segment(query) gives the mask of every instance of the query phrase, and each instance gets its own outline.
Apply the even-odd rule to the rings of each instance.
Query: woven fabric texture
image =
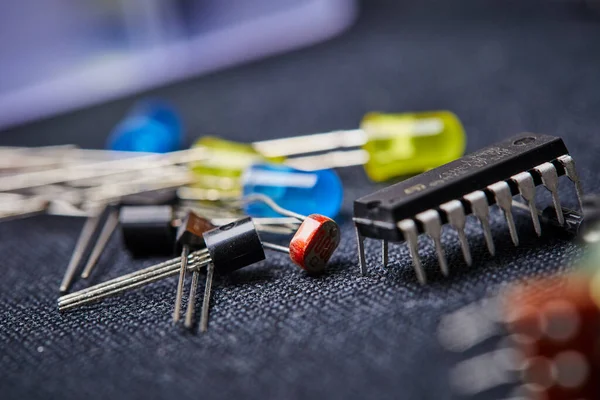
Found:
[[[354,232],[351,221],[352,200],[383,186],[370,183],[360,167],[340,170],[346,189],[341,223],[342,241],[324,277],[309,277],[293,267],[284,255],[269,253],[266,261],[215,282],[208,334],[187,333],[170,325],[176,280],[174,278],[62,315],[57,310],[58,287],[83,223],[81,219],[44,216],[0,223],[0,399],[233,398],[452,399],[447,373],[452,361],[435,340],[439,317],[506,285],[525,278],[567,271],[583,250],[563,238],[551,236],[537,238],[526,212],[516,217],[522,244],[515,249],[500,211],[492,210],[492,227],[498,256],[487,255],[480,227],[472,220],[467,228],[475,262],[469,269],[462,260],[456,235],[449,229],[443,235],[452,275],[446,278],[440,274],[432,244],[423,239],[421,251],[430,282],[425,286],[418,285],[405,245],[391,245],[389,268],[381,269],[379,243],[367,240],[368,277],[359,276]],[[577,163],[585,190],[592,191],[600,185],[597,125],[600,102],[600,19],[581,3],[537,1],[425,1],[367,1],[356,24],[342,36],[312,47],[155,90],[148,94],[169,99],[181,110],[190,142],[202,134],[217,134],[230,139],[248,141],[357,127],[364,112],[449,109],[461,116],[468,134],[468,152],[525,130],[562,136]],[[0,145],[40,145],[75,143],[87,147],[101,147],[108,131],[133,102],[130,98],[0,132]],[[151,264],[159,260],[133,261],[123,249],[118,233],[111,241],[90,281],[96,283]],[[567,181],[560,186],[567,204],[574,205],[574,193]],[[79,281],[73,289],[83,288],[87,283]]]

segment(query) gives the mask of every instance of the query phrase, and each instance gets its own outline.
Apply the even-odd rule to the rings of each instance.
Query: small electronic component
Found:
[[[519,242],[512,214],[513,196],[520,194],[527,202],[536,233],[541,234],[539,214],[535,201],[536,186],[544,185],[551,193],[558,223],[562,226],[565,221],[558,194],[558,176],[565,175],[574,182],[580,204],[582,191],[573,160],[561,138],[546,135],[532,134],[523,134],[477,151],[452,162],[363,197],[354,202],[354,218],[357,234],[360,271],[366,275],[366,264],[364,250],[364,237],[382,240],[383,264],[387,264],[388,241],[406,241],[408,245],[418,279],[423,284],[426,280],[418,252],[418,235],[423,233],[429,236],[434,242],[441,271],[446,276],[449,272],[441,238],[441,226],[448,223],[457,230],[464,258],[467,264],[472,264],[470,249],[464,230],[467,214],[473,214],[480,221],[489,252],[494,255],[495,249],[488,218],[489,205],[497,204],[504,212],[512,240],[516,246]]]
[[[121,207],[118,217],[118,221],[121,229],[123,242],[129,253],[135,258],[139,258],[153,256],[159,256],[172,255],[174,251],[175,233],[175,228],[173,224],[174,214],[174,210],[172,206],[164,205],[155,205],[153,206],[127,206]]]
[[[290,242],[289,249],[290,258],[296,265],[310,273],[319,273],[323,271],[333,253],[338,246],[340,241],[340,233],[339,228],[334,221],[322,215],[312,214],[305,218]]]
[[[335,218],[339,212],[343,199],[343,184],[334,170],[329,169],[314,171],[301,171],[284,165],[264,164],[256,164],[246,169],[242,177],[243,187],[243,195],[261,194],[266,195],[281,207],[305,215],[317,212],[328,217]],[[262,203],[252,203],[245,206],[245,211],[248,215],[260,217],[273,217],[278,215],[274,210]]]
[[[208,316],[213,275],[215,271],[219,274],[227,274],[265,259],[263,245],[250,217],[247,217],[207,232],[203,235],[210,261],[207,266],[206,278],[201,317],[200,330],[204,333],[208,327]],[[190,305],[195,299],[195,293],[190,292]],[[191,320],[186,320],[186,326],[191,327]],[[196,280],[192,282],[193,289],[197,284],[197,274]]]
[[[180,150],[183,143],[183,129],[179,116],[173,107],[163,101],[154,99],[148,99],[137,103],[124,119],[116,126],[110,134],[106,145],[107,149],[120,151],[165,153]]]
[[[207,230],[206,221],[190,213],[177,234],[184,249],[182,256],[130,274],[61,297],[58,302],[59,310],[63,311],[154,282],[179,273],[181,278],[181,268],[193,274],[185,325],[191,328],[193,315],[196,287],[198,283],[198,271],[206,269],[206,279],[200,326],[201,331],[207,331],[209,305],[213,274],[227,274],[265,259],[264,248],[288,254],[291,260],[302,269],[310,273],[321,272],[340,242],[340,229],[334,221],[324,216],[314,214],[306,217],[281,208],[265,195],[253,195],[245,198],[246,202],[262,201],[269,205],[280,214],[302,222],[288,247],[262,241],[251,218],[245,217],[213,229]],[[179,314],[177,303],[181,303],[180,291],[184,282],[179,279],[175,313]],[[186,243],[202,249],[189,253],[185,252]]]
[[[91,251],[81,274],[81,278],[86,279],[90,276],[101,255],[117,227],[121,226],[123,241],[127,250],[136,258],[152,256],[171,255],[173,251],[174,230],[173,225],[173,217],[174,211],[173,206],[159,203],[166,199],[168,203],[174,203],[174,196],[163,196],[155,197],[146,192],[145,196],[140,195],[131,201],[121,205],[111,205],[105,206],[87,218],[66,271],[60,288],[62,293],[67,291],[88,248],[93,243]],[[94,243],[93,239],[97,234],[97,238]],[[149,205],[154,201],[156,205]]]
[[[160,208],[154,208],[150,206],[144,208],[143,204],[175,203],[175,190],[153,192],[140,192],[123,198],[120,204],[114,204],[98,203],[94,208],[90,210],[79,237],[60,286],[60,292],[66,292],[69,288],[81,263],[89,248],[92,247],[91,251],[81,274],[81,278],[85,279],[89,277],[93,269],[120,221],[123,228],[125,244],[134,255],[142,254],[149,251],[153,256],[163,254],[160,246],[144,249],[139,242],[137,229],[142,228],[147,232],[150,241],[157,239],[163,234],[156,235],[157,221],[162,217],[164,222],[168,219],[165,215],[172,214],[172,207]],[[164,226],[161,230],[168,230]],[[97,236],[96,242],[92,240]]]
[[[365,115],[358,129],[344,130],[242,144],[213,137],[203,137],[196,142],[195,146],[209,150],[213,155],[194,164],[194,170],[205,176],[238,177],[248,165],[267,161],[284,163],[289,166],[305,170],[316,170],[357,165],[363,165],[369,178],[375,181],[382,181],[395,177],[422,172],[454,160],[464,154],[466,138],[462,124],[455,114],[448,111],[423,112],[394,114],[372,113]]]
[[[123,243],[128,252],[135,258],[142,258],[156,256],[168,256],[173,254],[173,246],[175,235],[175,210],[172,205],[162,204],[149,205],[141,204],[135,205],[130,204],[118,206],[109,206],[106,218],[94,247],[83,271],[81,277],[85,279],[89,276],[112,235],[119,226],[121,230]]]
[[[123,199],[119,205],[110,205],[106,207],[107,215],[80,277],[87,280],[117,227],[121,227],[124,243],[129,252],[135,257],[162,255],[170,255],[169,246],[172,240],[173,220],[174,210],[172,206],[176,204],[177,200],[175,190],[169,189],[130,195]],[[140,239],[140,228],[143,228],[143,234],[147,233],[151,242],[155,241],[151,247],[146,248]]]

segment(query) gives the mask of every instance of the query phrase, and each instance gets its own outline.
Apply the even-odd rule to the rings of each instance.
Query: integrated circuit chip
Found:
[[[465,260],[469,265],[472,261],[469,246],[464,230],[467,215],[472,214],[481,222],[488,249],[493,256],[495,249],[489,223],[489,206],[496,204],[503,210],[513,242],[517,245],[519,241],[512,214],[513,195],[520,194],[528,204],[536,233],[541,234],[538,210],[535,203],[536,186],[543,185],[551,193],[559,224],[564,223],[558,192],[558,176],[565,175],[574,182],[581,207],[582,189],[575,169],[575,165],[562,139],[554,136],[525,133],[485,148],[454,161],[363,197],[354,202],[354,221],[356,226],[359,249],[359,260],[361,272],[366,274],[366,264],[364,252],[364,237],[382,240],[383,264],[387,263],[388,241],[407,241],[418,279],[422,282],[426,280],[418,253],[418,234],[425,233],[433,239],[442,273],[448,275],[448,267],[441,241],[441,229],[444,224],[449,224],[457,230]]]

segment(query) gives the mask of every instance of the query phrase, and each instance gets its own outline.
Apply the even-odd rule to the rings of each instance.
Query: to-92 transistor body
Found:
[[[575,185],[580,205],[582,192],[574,164],[562,139],[554,136],[525,133],[485,148],[454,161],[363,197],[354,202],[354,220],[357,231],[360,271],[366,274],[366,261],[364,251],[364,237],[382,240],[383,262],[387,263],[388,241],[407,242],[418,279],[424,284],[425,276],[418,253],[418,234],[425,233],[433,239],[442,273],[448,274],[448,267],[441,241],[441,229],[444,224],[450,224],[458,233],[463,255],[467,264],[471,264],[471,255],[464,229],[467,214],[473,214],[481,223],[488,249],[493,256],[495,249],[488,218],[489,206],[496,204],[503,210],[513,242],[518,246],[518,238],[512,215],[512,196],[519,194],[527,201],[537,235],[542,233],[535,201],[536,186],[542,185],[551,192],[558,220],[564,222],[558,195],[558,177],[565,174]]]

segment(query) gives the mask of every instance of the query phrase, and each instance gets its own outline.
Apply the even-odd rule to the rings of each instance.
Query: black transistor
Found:
[[[211,288],[213,276],[215,271],[219,274],[227,274],[266,259],[263,245],[251,217],[246,217],[219,227],[204,233],[204,238],[209,258],[202,309],[200,328],[203,332],[207,330],[208,322],[208,316]]]
[[[151,208],[143,208],[145,207],[174,205],[177,200],[175,191],[171,189],[165,189],[152,192],[147,192],[130,195],[121,198],[119,204],[109,204],[99,205],[87,219],[82,230],[62,281],[60,288],[60,292],[66,292],[70,286],[77,270],[89,246],[99,230],[97,237],[81,274],[82,279],[88,278],[121,220],[130,225],[124,231],[124,235],[137,234],[136,228],[145,223],[144,218],[148,217],[150,226],[156,228],[155,220],[163,214],[159,211],[158,215],[154,216]],[[135,256],[143,255],[146,251],[141,247],[138,239],[134,237],[133,241],[125,238],[126,245],[131,244]],[[148,255],[164,254],[162,246],[161,251],[155,251],[160,248],[156,246],[149,250]],[[139,211],[133,211],[124,217],[120,217],[120,210],[126,208],[130,210],[136,210],[139,205]],[[150,232],[150,241],[158,238]],[[169,255],[172,250],[168,250]]]
[[[165,205],[154,205],[152,206],[124,206],[120,208],[118,215],[118,222],[121,228],[123,241],[127,249],[134,258],[154,256],[161,256],[170,255],[174,253],[175,230],[173,223],[173,207]]]
[[[513,196],[519,194],[527,201],[536,232],[541,235],[539,215],[535,202],[535,187],[542,184],[551,192],[558,223],[562,226],[565,222],[558,195],[558,176],[565,175],[575,183],[580,206],[582,191],[574,164],[562,139],[552,136],[527,133],[520,135],[488,147],[454,161],[361,198],[354,202],[354,221],[356,225],[361,273],[366,274],[366,265],[363,242],[365,237],[382,240],[383,264],[387,264],[387,241],[406,241],[408,245],[418,279],[423,283],[426,279],[418,253],[418,234],[425,233],[433,239],[442,273],[448,275],[448,267],[441,241],[441,229],[444,224],[449,224],[457,230],[464,258],[468,265],[472,262],[469,246],[464,231],[466,215],[473,214],[481,222],[487,246],[491,254],[496,253],[488,219],[489,206],[496,203],[504,212],[512,239],[516,246],[519,242],[512,215]]]

